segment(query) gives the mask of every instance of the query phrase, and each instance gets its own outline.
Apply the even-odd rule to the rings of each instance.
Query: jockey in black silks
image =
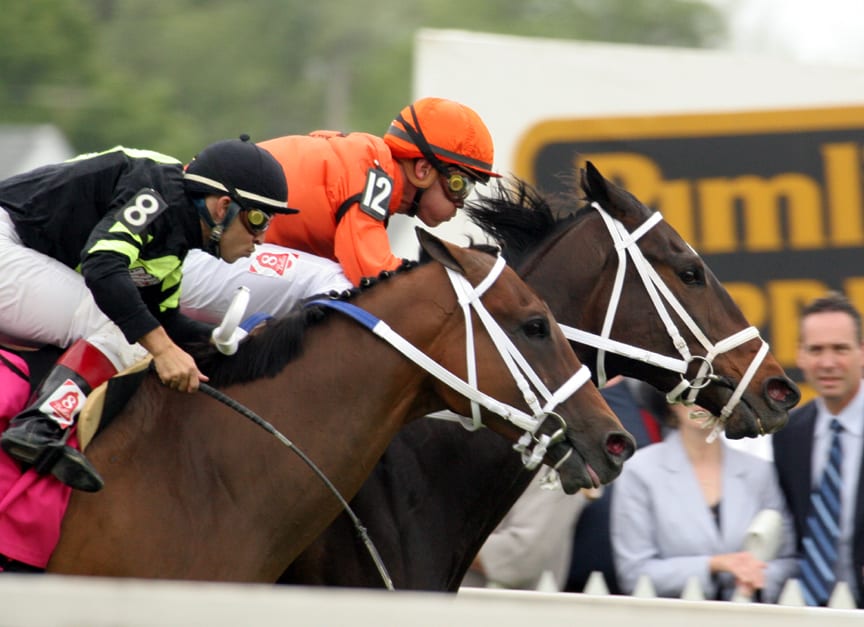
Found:
[[[29,406],[13,420],[0,439],[0,446],[14,459],[79,490],[98,491],[104,482],[83,454],[65,443],[88,393],[112,375],[150,353],[160,380],[176,390],[192,392],[206,379],[183,346],[209,339],[213,326],[186,318],[178,309],[183,260],[190,248],[201,248],[229,262],[251,254],[275,214],[295,212],[287,208],[287,185],[281,165],[265,150],[242,138],[211,143],[185,169],[180,161],[158,153],[120,147],[43,167],[0,181],[0,334],[32,344],[51,344],[67,348],[35,394]]]

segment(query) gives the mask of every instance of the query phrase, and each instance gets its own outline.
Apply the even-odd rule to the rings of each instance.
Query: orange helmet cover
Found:
[[[475,173],[483,180],[501,175],[492,170],[494,155],[493,141],[490,132],[478,114],[468,106],[451,100],[439,98],[423,98],[404,108],[392,123],[383,138],[396,159],[429,158],[416,143],[413,136],[418,135],[425,139],[434,156],[444,162],[455,164]],[[411,125],[410,129],[406,130],[406,124]]]

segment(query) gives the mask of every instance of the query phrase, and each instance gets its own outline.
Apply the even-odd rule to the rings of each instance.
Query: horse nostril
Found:
[[[614,457],[626,459],[631,456],[635,449],[634,445],[631,438],[624,434],[617,433],[607,435],[606,446],[607,453]]]
[[[769,398],[780,406],[785,409],[790,409],[800,402],[800,392],[796,385],[787,379],[780,377],[771,377],[766,383],[766,393]]]

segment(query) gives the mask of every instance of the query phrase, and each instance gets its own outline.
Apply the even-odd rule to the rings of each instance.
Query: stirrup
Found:
[[[51,474],[62,483],[80,491],[91,492],[96,492],[104,488],[104,480],[81,452],[69,446],[47,446],[39,455],[33,467],[40,475]]]
[[[36,449],[22,447],[10,442],[3,442],[3,448],[7,454],[21,464],[25,470],[31,466],[40,475],[52,475],[61,482],[75,489],[87,492],[97,492],[104,486],[104,480],[81,452],[64,444],[65,438],[61,441],[45,444]]]
[[[48,425],[49,419],[39,411],[28,414],[26,410],[11,420],[9,427],[0,436],[0,447],[11,457],[20,463],[30,466],[36,463],[40,457],[45,455],[47,449],[62,448],[66,443],[70,434],[68,430],[62,433],[40,432],[34,425],[34,421],[43,421]]]

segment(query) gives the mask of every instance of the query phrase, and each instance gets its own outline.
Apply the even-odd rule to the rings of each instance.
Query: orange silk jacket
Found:
[[[404,187],[402,175],[388,148],[380,137],[364,133],[343,134],[331,131],[317,131],[308,135],[286,136],[258,143],[280,162],[285,172],[289,191],[288,204],[301,212],[294,215],[276,215],[264,237],[267,242],[306,251],[339,262],[351,282],[357,285],[361,278],[397,268],[402,261],[392,253],[386,229],[387,217],[399,207]]]

